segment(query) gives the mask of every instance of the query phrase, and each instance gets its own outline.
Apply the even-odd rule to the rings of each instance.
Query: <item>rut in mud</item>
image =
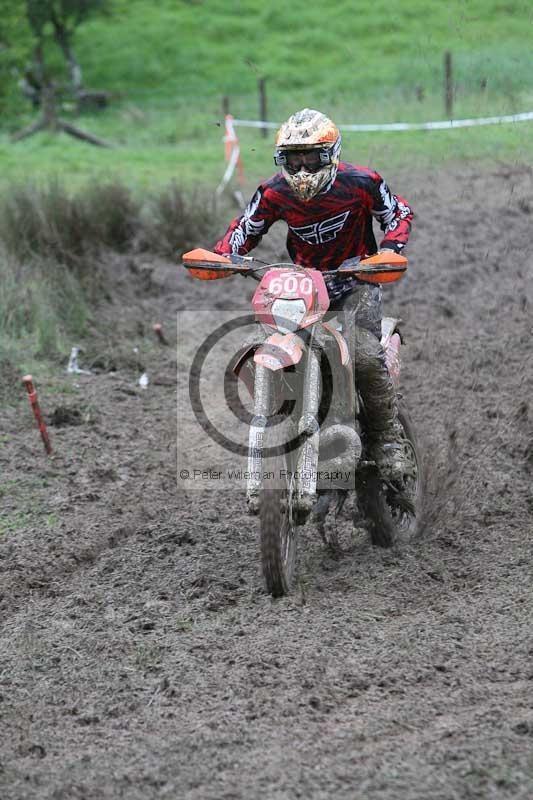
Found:
[[[188,491],[176,487],[175,352],[152,341],[150,327],[157,320],[173,331],[176,309],[234,306],[237,278],[205,286],[160,260],[142,264],[144,291],[135,293],[129,257],[117,269],[117,300],[100,314],[114,320],[113,337],[92,346],[103,351],[99,363],[117,371],[73,378],[55,374],[39,382],[43,408],[57,423],[50,428],[56,457],[46,462],[24,398],[4,413],[5,432],[0,453],[5,533],[0,544],[2,635],[0,654],[0,795],[4,800],[129,798],[310,798],[530,798],[533,793],[533,704],[531,550],[533,501],[532,194],[532,170],[497,165],[488,171],[429,176],[387,176],[416,208],[409,279],[387,291],[386,310],[405,319],[403,389],[424,448],[429,477],[429,511],[423,533],[415,542],[397,551],[375,550],[363,535],[351,537],[347,516],[338,521],[346,552],[334,561],[310,527],[302,533],[297,587],[291,597],[274,602],[264,593],[258,565],[257,521],[247,517],[241,487],[223,491],[212,481]],[[283,231],[274,229],[263,252],[282,255]],[[143,368],[152,380],[145,392],[135,382]],[[242,282],[242,309],[248,309],[249,284]],[[185,431],[194,450],[196,432]]]

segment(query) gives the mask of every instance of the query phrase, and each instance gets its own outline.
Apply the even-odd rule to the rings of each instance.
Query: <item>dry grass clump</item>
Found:
[[[209,243],[213,237],[215,216],[213,199],[197,194],[187,196],[174,181],[149,199],[143,217],[141,239],[143,247],[152,252],[173,258],[177,252],[182,252],[200,244]]]
[[[64,352],[65,342],[83,334],[90,306],[103,297],[110,298],[110,274],[103,265],[110,261],[104,254],[112,252],[151,252],[172,257],[176,253],[210,240],[213,227],[213,214],[208,203],[197,195],[191,199],[174,183],[143,202],[126,186],[118,181],[112,180],[100,183],[94,182],[76,193],[70,193],[62,183],[54,181],[42,186],[30,183],[10,186],[0,200],[0,280],[3,290],[0,296],[0,355],[23,348],[27,353],[49,356]]]
[[[27,184],[12,187],[0,203],[0,239],[9,253],[21,261],[34,257],[49,258],[74,268],[82,269],[85,260],[103,248],[115,249],[121,251],[127,248],[134,238],[139,222],[140,206],[126,187],[116,183],[94,184],[74,195],[70,195],[62,184],[53,182],[43,187]]]
[[[2,294],[0,300],[0,358],[12,358],[17,351],[22,351],[25,358],[35,355],[51,357],[67,348],[67,339],[72,336],[79,336],[83,334],[88,314],[87,294],[77,276],[64,265],[49,258],[34,257],[19,261],[2,247],[0,253],[0,281],[2,285]]]
[[[75,194],[69,193],[64,185],[55,180],[43,187],[29,183],[12,186],[0,202],[0,239],[8,252],[20,260],[35,256],[54,259],[71,267],[83,268],[83,260],[104,249],[121,252],[140,249],[170,256],[176,252],[210,240],[213,232],[213,203],[197,194],[188,197],[174,181],[157,193],[152,194],[143,205],[128,187],[118,181],[91,184]]]

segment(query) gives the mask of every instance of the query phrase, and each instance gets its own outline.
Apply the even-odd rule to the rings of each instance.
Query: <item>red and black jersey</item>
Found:
[[[398,195],[393,195],[381,175],[367,168],[341,162],[335,179],[330,189],[305,202],[299,199],[291,190],[281,172],[260,185],[243,214],[232,221],[225,235],[214,248],[218,254],[246,254],[255,247],[274,222],[281,219],[288,225],[287,248],[292,261],[306,268],[314,268],[323,271],[336,269],[346,258],[375,254],[377,247],[372,227],[372,220],[377,219],[385,236],[380,245],[400,252],[408,241],[413,214],[406,201]]]

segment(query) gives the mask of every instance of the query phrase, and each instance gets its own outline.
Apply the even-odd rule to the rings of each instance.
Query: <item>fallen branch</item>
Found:
[[[47,87],[43,92],[43,112],[42,117],[35,122],[11,136],[11,141],[15,143],[29,137],[42,130],[50,130],[56,132],[61,131],[73,137],[89,143],[96,146],[108,148],[112,147],[113,145],[94,135],[82,130],[68,122],[57,117],[55,93],[53,87]]]

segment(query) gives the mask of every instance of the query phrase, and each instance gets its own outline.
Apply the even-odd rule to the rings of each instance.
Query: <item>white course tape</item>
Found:
[[[388,132],[426,130],[439,130],[508,123],[524,122],[533,120],[533,112],[526,112],[518,114],[468,119],[432,121],[423,123],[358,124],[344,125],[339,125],[340,131],[355,132]],[[223,140],[232,147],[226,170],[222,179],[216,190],[216,194],[220,195],[229,182],[239,161],[240,149],[234,126],[268,129],[276,129],[280,128],[280,123],[255,120],[246,120],[236,119],[226,116],[226,134]]]
[[[219,185],[216,190],[216,195],[220,195],[230,180],[238,162],[240,154],[240,149],[238,144],[234,144],[225,172]]]
[[[494,124],[523,122],[533,120],[533,112],[527,112],[510,115],[468,119],[434,121],[421,123],[360,124],[342,125],[338,126],[341,131],[356,132],[373,132],[382,131],[386,132],[399,131],[451,129]],[[251,120],[233,119],[234,126],[276,129],[280,127],[280,123]]]

